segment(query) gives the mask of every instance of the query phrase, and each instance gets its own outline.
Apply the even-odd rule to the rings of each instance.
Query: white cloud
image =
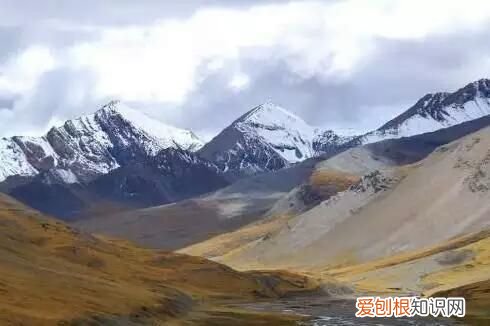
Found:
[[[247,56],[260,60],[273,60],[284,61],[295,75],[303,79],[318,75],[326,79],[344,79],[349,77],[373,51],[374,42],[377,38],[406,39],[423,38],[435,33],[450,33],[456,30],[477,28],[490,17],[490,2],[481,0],[457,1],[422,0],[374,1],[350,0],[338,2],[303,2],[257,6],[247,10],[225,9],[205,9],[198,11],[188,19],[162,21],[152,25],[104,30],[100,41],[78,45],[71,50],[76,63],[94,70],[98,76],[97,90],[100,96],[112,96],[135,101],[148,100],[182,104],[192,90],[196,88],[204,77],[200,66],[206,62],[214,62],[214,68],[226,61],[239,61]],[[234,85],[245,83],[243,78],[231,76]]]
[[[68,25],[63,27],[66,22],[60,21],[55,24],[61,29],[78,30],[90,29],[92,33],[100,33],[98,38],[54,50],[44,46],[31,46],[14,59],[0,65],[0,93],[21,94],[25,97],[34,94],[37,83],[45,73],[64,67],[94,75],[93,92],[78,89],[74,98],[63,97],[64,103],[81,102],[79,94],[96,97],[82,100],[87,104],[111,96],[125,101],[163,103],[168,108],[184,107],[190,96],[210,75],[219,72],[225,75],[230,89],[236,92],[253,86],[255,76],[229,67],[240,67],[240,61],[249,60],[260,62],[277,62],[286,66],[291,74],[291,80],[303,80],[314,77],[333,83],[340,83],[351,78],[376,55],[376,41],[381,38],[393,40],[423,40],[434,35],[449,35],[457,32],[481,30],[490,19],[490,1],[481,0],[452,1],[434,0],[347,0],[343,1],[303,1],[260,5],[244,8],[204,8],[185,18],[160,20],[146,25],[123,26],[115,27]],[[35,102],[22,99],[24,113],[26,104]]]
[[[48,48],[41,46],[31,46],[25,50],[18,56],[14,57],[2,65],[0,65],[0,90],[1,90],[7,93],[20,93],[25,92],[35,87],[36,83],[42,74],[55,68],[56,66],[56,60]]]
[[[235,75],[232,78],[229,83],[229,87],[233,90],[238,91],[240,91],[248,87],[248,86],[250,82],[250,78],[247,74],[239,73]]]

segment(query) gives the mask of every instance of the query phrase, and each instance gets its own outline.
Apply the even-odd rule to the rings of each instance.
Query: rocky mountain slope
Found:
[[[351,130],[336,131],[330,130],[323,131],[323,132],[316,128],[316,135],[314,139],[312,144],[314,153],[317,155],[332,155],[357,145],[356,141],[358,138],[358,134],[355,134],[355,131]]]
[[[326,155],[309,159],[287,168],[240,179],[228,186],[209,194],[176,203],[115,214],[108,214],[78,221],[76,225],[88,231],[124,237],[143,245],[157,248],[176,249],[195,244],[198,248],[201,242],[224,233],[228,233],[250,224],[266,222],[273,217],[283,218],[304,212],[348,186],[352,180],[378,169],[413,163],[423,159],[439,146],[443,145],[490,125],[490,116],[427,134],[400,139],[395,139],[353,148],[333,157]],[[193,252],[210,257],[215,254],[206,255],[206,249],[198,249]],[[228,245],[222,248],[227,251],[234,246]],[[265,236],[266,232],[257,234],[257,238]],[[265,228],[253,226],[254,230],[268,228],[269,224]]]
[[[0,194],[0,249],[1,255],[0,274],[2,295],[0,299],[0,325],[59,325],[63,324],[90,325],[153,325],[157,324],[174,325],[266,325],[275,324],[293,325],[299,317],[252,313],[237,309],[231,310],[221,305],[239,300],[256,300],[260,298],[274,298],[315,289],[316,285],[303,276],[282,272],[237,272],[225,266],[200,258],[172,253],[142,249],[124,241],[107,239],[80,232],[58,221],[46,217],[20,204],[7,196]]]
[[[482,79],[469,84],[453,93],[437,93],[425,95],[412,107],[376,130],[358,136],[351,132],[343,134],[332,130],[323,130],[310,126],[300,118],[280,107],[271,103],[266,103],[253,109],[235,121],[201,149],[199,154],[216,163],[224,172],[250,175],[258,172],[278,170],[313,156],[323,154],[334,154],[355,146],[386,140],[412,136],[431,132],[483,117],[490,114],[490,80]]]
[[[311,157],[314,155],[312,147],[315,130],[300,118],[280,107],[271,103],[266,103],[253,109],[235,121],[201,149],[198,153],[205,158],[216,163],[223,172],[234,171],[250,175],[259,172],[277,170]]]
[[[139,160],[141,156],[156,155],[160,150],[171,147],[197,150],[204,144],[190,131],[176,128],[159,122],[123,104],[114,101],[109,103],[93,114],[65,122],[63,126],[52,128],[44,137],[16,137],[0,139],[0,182],[11,176],[34,176],[41,172],[50,171],[55,174],[66,183],[89,182],[97,177],[135,160]]]
[[[332,155],[347,147],[342,146],[356,137],[340,135],[331,130],[323,132],[307,123],[297,116],[283,108],[272,103],[266,103],[252,109],[235,121],[209,142],[199,151],[200,155],[209,160],[215,162],[222,171],[231,175],[252,175],[260,172],[275,171],[321,154],[327,154]]]
[[[219,259],[237,267],[270,266],[281,267],[312,268],[316,266],[342,266],[433,245],[459,235],[478,231],[490,226],[490,184],[488,178],[490,174],[490,129],[488,127],[439,148],[424,160],[414,164],[398,167],[392,162],[383,167],[366,164],[360,172],[365,174],[357,184],[320,204],[312,209],[291,219],[279,230],[246,246],[225,255]],[[323,163],[323,171],[335,170],[336,164],[329,165],[327,161]],[[366,168],[373,170],[367,173]]]
[[[165,204],[210,192],[246,176],[280,170],[313,158],[330,157],[354,147],[388,139],[402,139],[453,126],[457,126],[489,116],[490,81],[483,78],[453,93],[427,94],[411,108],[377,130],[362,136],[343,136],[333,131],[322,131],[309,125],[300,118],[280,107],[270,103],[258,106],[238,119],[202,148],[202,143],[190,132],[165,125],[119,103],[111,102],[92,115],[66,122],[62,127],[54,128],[43,138],[17,137],[0,140],[0,180],[8,176],[0,185],[0,191],[4,191],[42,211],[65,218],[83,215],[88,206],[105,206],[107,212]],[[396,153],[410,157],[414,153],[427,154],[434,146],[406,148],[410,153]],[[169,165],[163,168],[155,159],[161,151],[171,148],[159,157],[170,156]],[[340,155],[347,167],[357,163],[355,158]],[[463,127],[446,132],[454,132],[453,140],[462,136],[465,131]],[[450,134],[441,141],[433,144],[442,144],[450,139]],[[56,196],[67,199],[56,205]],[[403,161],[403,157],[390,157],[390,160]]]
[[[67,121],[63,126],[51,129],[44,137],[16,137],[0,139],[0,182],[10,176],[31,176],[49,170],[67,183],[87,182],[131,161],[137,161],[141,155],[154,155],[161,150],[169,147],[180,148],[198,152],[200,156],[216,164],[221,171],[231,176],[249,175],[267,171],[274,171],[323,153],[334,154],[352,147],[387,139],[407,137],[434,131],[479,118],[490,114],[490,79],[480,79],[452,93],[437,93],[425,95],[412,107],[376,130],[360,136],[340,134],[331,130],[324,131],[309,125],[299,117],[272,103],[265,103],[251,110],[236,120],[208,143],[204,145],[192,132],[169,126],[148,117],[118,102],[109,103],[94,114]]]
[[[374,131],[368,133],[356,140],[361,143],[368,143],[375,142],[386,139],[406,137],[421,134],[456,125],[461,123],[479,118],[490,114],[490,79],[482,79],[471,83],[452,93],[447,92],[428,94],[423,97],[419,100],[413,106],[403,113]]]
[[[235,230],[254,221],[262,219],[278,200],[292,189],[307,180],[313,171],[318,159],[312,158],[289,168],[265,173],[241,179],[230,185],[209,194],[166,205],[147,208],[114,214],[104,214],[77,221],[75,225],[86,231],[123,237],[145,246],[157,248],[176,249],[202,241],[219,234]]]
[[[425,158],[438,147],[459,139],[467,135],[478,131],[490,125],[490,116],[488,116],[455,126],[430,133],[404,138],[387,140],[350,149],[327,159],[317,159],[313,168],[301,182],[288,193],[279,198],[265,215],[257,222],[236,230],[186,248],[182,251],[195,255],[201,255],[207,257],[218,257],[226,254],[237,248],[251,243],[273,234],[285,226],[289,219],[306,212],[314,206],[336,194],[339,190],[344,190],[355,180],[379,170],[396,168],[403,165],[415,163]]]

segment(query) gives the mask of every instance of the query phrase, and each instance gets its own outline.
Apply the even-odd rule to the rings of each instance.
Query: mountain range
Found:
[[[271,103],[261,104],[240,117],[205,145],[190,131],[168,126],[118,102],[109,103],[93,113],[53,128],[43,137],[13,137],[0,140],[0,192],[0,229],[2,314],[0,324],[71,324],[268,325],[329,324],[339,319],[355,325],[352,300],[362,295],[391,296],[465,296],[467,320],[479,325],[488,324],[490,313],[490,81],[483,78],[452,93],[427,94],[404,112],[374,131],[357,134],[315,128],[287,110]],[[43,213],[62,218],[65,222],[46,217]]]
[[[139,160],[142,156],[155,155],[161,150],[169,147],[180,148],[192,151],[200,148],[203,144],[201,140],[190,131],[180,129],[164,124],[120,103],[114,101],[105,105],[93,114],[67,121],[60,127],[54,127],[45,135],[41,137],[16,137],[0,139],[0,182],[8,177],[17,175],[26,176],[34,176],[45,171],[50,171],[65,183],[90,182],[96,178],[130,162]]]
[[[363,176],[379,170],[414,164],[424,159],[439,147],[476,132],[490,125],[490,116],[487,116],[447,128],[420,135],[383,141],[350,148],[336,155],[317,156],[278,171],[272,171],[241,179],[216,191],[175,203],[141,209],[102,215],[79,220],[74,224],[87,231],[125,238],[147,247],[170,249],[176,249],[197,244],[207,239],[232,234],[237,229],[239,242],[244,240],[253,241],[262,237],[268,232],[258,232],[257,237],[247,227],[253,230],[279,226],[290,217],[298,215],[312,209],[340,191],[345,190]],[[214,249],[224,250],[232,250],[235,245],[227,243],[223,245],[211,243],[212,250],[206,253],[206,257],[211,258],[216,257]],[[201,249],[190,253],[201,255]]]
[[[345,265],[357,264],[406,251],[420,249],[463,234],[469,234],[484,230],[490,226],[490,179],[488,174],[490,167],[490,127],[486,127],[438,147],[424,158],[412,151],[411,160],[395,160],[392,155],[380,150],[379,146],[403,153],[405,145],[398,140],[387,144],[379,143],[351,149],[316,165],[312,178],[332,180],[335,175],[337,183],[350,181],[349,185],[313,207],[282,221],[276,229],[265,232],[259,237],[234,249],[234,245],[221,246],[219,258],[213,248],[219,247],[212,243],[216,238],[200,244],[183,252],[207,256],[237,268],[258,268],[271,267],[289,269],[314,268],[334,268]],[[244,230],[238,230],[234,236],[236,241],[241,241]],[[281,213],[277,209],[273,219],[280,219]]]
[[[211,192],[244,178],[287,168],[316,157],[327,158],[354,147],[385,140],[413,136],[446,128],[477,119],[490,114],[490,79],[480,79],[452,93],[427,94],[406,111],[374,131],[358,135],[343,135],[331,130],[324,130],[311,126],[299,117],[283,108],[271,103],[259,105],[237,119],[207,143],[203,143],[193,132],[168,125],[114,100],[92,114],[68,121],[59,127],[54,127],[43,137],[30,137],[18,136],[0,139],[0,190],[44,212],[65,218],[83,217],[87,210],[117,211],[121,209],[146,207],[174,202]],[[59,196],[67,200],[57,204]]]

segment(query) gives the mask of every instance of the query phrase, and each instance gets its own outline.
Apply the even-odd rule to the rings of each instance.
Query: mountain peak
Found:
[[[118,100],[112,100],[107,103],[101,106],[94,114],[99,117],[106,116],[110,116],[117,115],[123,118],[129,122],[133,122],[133,120],[149,119],[156,120],[150,117],[144,113],[131,107],[124,103]]]
[[[237,120],[237,122],[256,123],[264,125],[284,125],[284,123],[299,122],[306,125],[306,123],[300,118],[289,111],[278,105],[269,101],[255,107],[249,111]]]
[[[486,97],[486,98],[490,97],[490,80],[485,78],[478,80],[468,84],[464,87],[453,93],[458,96],[460,102],[477,97]]]
[[[315,136],[315,129],[300,118],[280,106],[270,102],[266,102],[250,110],[232,123],[210,142],[204,146],[200,153],[204,157],[216,163],[224,172],[233,171],[245,172],[246,174],[280,169],[290,164],[312,157],[314,153],[312,143]]]
[[[52,170],[65,179],[66,183],[76,180],[82,182],[89,182],[101,175],[106,174],[120,166],[143,157],[156,155],[159,151],[171,147],[176,147],[191,151],[196,150],[203,146],[203,142],[191,131],[171,126],[149,116],[118,101],[110,101],[92,114],[84,115],[74,119],[65,121],[63,125],[51,128],[47,134],[42,137],[15,137],[0,140],[0,182],[12,175],[34,176],[40,173]]]
[[[451,93],[447,92],[431,93],[427,94],[421,98],[410,108],[375,131],[369,133],[364,136],[364,143],[379,141],[384,139],[406,137],[435,131],[443,128],[447,128],[458,124],[483,117],[490,114],[490,80],[484,78],[479,80],[472,82],[457,90]]]
[[[481,79],[476,81],[475,81],[472,83],[475,88],[480,89],[484,88],[485,89],[490,89],[490,79],[484,78]]]
[[[117,100],[113,100],[101,107],[95,114],[100,117],[109,117],[117,115],[135,127],[143,131],[148,135],[158,140],[163,148],[176,146],[191,150],[196,150],[203,146],[203,142],[191,131],[175,127],[150,116],[143,112],[135,109]]]
[[[102,106],[100,110],[113,111],[117,111],[118,107],[120,104],[121,103],[120,100],[112,100]]]

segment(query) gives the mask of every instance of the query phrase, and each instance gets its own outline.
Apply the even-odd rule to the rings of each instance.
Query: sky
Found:
[[[323,128],[367,130],[375,128],[407,109],[428,92],[453,91],[472,81],[490,76],[490,0],[327,0],[323,1],[203,0],[162,1],[156,0],[0,0],[0,136],[23,135],[39,135],[65,120],[93,112],[109,100],[118,99],[151,116],[176,126],[191,129],[205,139],[209,139],[243,113],[264,102],[271,101],[295,113],[311,124]]]

